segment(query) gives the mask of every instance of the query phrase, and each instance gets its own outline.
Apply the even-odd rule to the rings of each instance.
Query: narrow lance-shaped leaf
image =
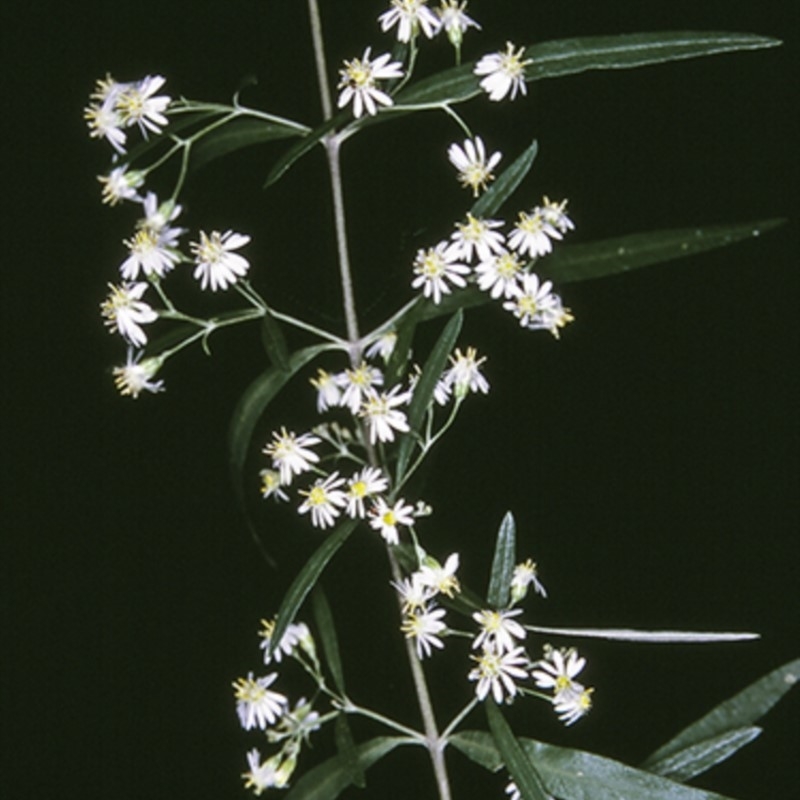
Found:
[[[648,768],[652,765],[686,748],[723,733],[750,725],[755,722],[775,705],[800,679],[800,658],[776,669],[719,705],[700,719],[686,728],[664,745],[659,748],[644,761],[643,767]]]
[[[490,698],[485,701],[486,712],[492,738],[505,764],[524,800],[550,800],[544,783],[533,761],[523,749],[501,712],[493,700]]]
[[[317,629],[321,640],[324,657],[336,687],[341,694],[345,694],[345,685],[339,645],[332,613],[327,597],[321,585],[317,584],[312,594],[312,608]]]
[[[264,348],[273,365],[285,372],[289,372],[291,368],[290,356],[283,330],[280,324],[267,308],[262,320],[261,337]]]
[[[531,169],[538,151],[538,144],[535,139],[531,145],[504,170],[473,205],[469,212],[476,218],[486,218],[496,213],[513,193]]]
[[[344,765],[349,770],[349,782],[362,790],[366,787],[366,780],[364,770],[359,761],[353,734],[346,714],[340,713],[335,719],[334,735],[337,751]]]
[[[510,584],[516,559],[515,536],[516,531],[514,518],[510,510],[504,517],[499,528],[495,548],[487,597],[488,605],[494,609],[503,609],[509,604]]]

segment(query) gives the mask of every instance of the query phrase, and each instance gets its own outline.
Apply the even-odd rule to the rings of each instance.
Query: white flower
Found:
[[[317,410],[320,414],[333,406],[338,406],[341,399],[341,390],[334,376],[322,369],[318,368],[316,378],[311,378],[310,383],[317,391]]]
[[[522,800],[522,796],[520,791],[516,785],[515,781],[510,781],[505,788],[505,793],[509,796],[508,800]]]
[[[423,293],[425,297],[431,297],[436,305],[441,302],[442,294],[451,294],[451,289],[447,282],[462,288],[466,286],[466,281],[463,276],[469,274],[470,270],[468,266],[457,261],[457,255],[454,247],[446,242],[441,242],[433,248],[419,250],[414,262],[414,271],[415,277],[412,282],[412,288],[423,287]]]
[[[390,62],[391,54],[384,54],[371,61],[370,56],[371,48],[367,47],[362,58],[344,62],[344,68],[340,70],[341,79],[337,87],[342,90],[338,99],[338,107],[343,109],[352,99],[354,116],[360,119],[365,109],[369,115],[375,115],[378,110],[376,103],[385,106],[391,106],[393,102],[391,97],[376,86],[377,80],[398,78],[402,76],[402,64],[398,62]]]
[[[528,325],[529,328],[539,327],[548,330],[556,339],[560,338],[560,329],[570,322],[574,320],[569,308],[564,307],[560,296],[554,295],[554,302],[550,305],[542,310],[538,321],[539,325]]]
[[[162,277],[182,259],[177,249],[179,236],[185,231],[181,228],[168,226],[180,213],[181,207],[170,202],[159,205],[155,194],[149,191],[143,203],[145,217],[137,223],[137,231],[132,238],[123,242],[129,248],[129,255],[120,268],[122,276],[127,280],[136,280],[140,270],[147,276],[155,275]]]
[[[591,695],[594,690],[590,688],[586,688],[579,684],[575,684],[575,688],[563,691],[554,697],[552,702],[556,713],[564,724],[569,726],[588,713],[592,705]]]
[[[525,629],[511,617],[520,615],[523,611],[519,610],[509,611],[483,610],[472,614],[473,620],[481,626],[481,631],[475,639],[472,646],[474,650],[479,647],[499,653],[511,651],[516,645],[515,639],[524,639],[526,635]]]
[[[489,383],[480,371],[480,366],[486,361],[486,357],[477,358],[477,350],[473,347],[468,347],[466,355],[462,354],[459,348],[456,348],[454,355],[449,356],[452,366],[446,371],[443,379],[449,387],[454,387],[457,395],[464,395],[469,391],[474,392],[489,393]]]
[[[485,76],[480,82],[481,88],[488,93],[490,101],[499,101],[511,92],[510,100],[514,100],[518,92],[526,95],[525,72],[525,67],[533,62],[529,59],[523,59],[524,48],[515,49],[511,42],[506,42],[506,52],[499,52],[483,56],[475,66],[474,73],[479,76]]]
[[[293,476],[309,470],[312,464],[319,462],[319,457],[308,447],[320,443],[321,439],[309,433],[305,433],[298,436],[293,432],[287,432],[283,426],[279,432],[273,432],[273,441],[264,448],[262,452],[271,457],[273,462],[273,467],[279,470],[282,485],[288,485],[292,480]]]
[[[523,648],[519,647],[512,650],[500,653],[492,650],[484,650],[481,656],[470,656],[478,664],[468,675],[469,680],[477,680],[476,693],[479,700],[484,700],[491,689],[494,700],[500,704],[506,695],[509,699],[514,697],[518,690],[513,679],[524,679],[528,675],[524,668],[528,661]]]
[[[365,354],[368,358],[373,358],[380,356],[386,364],[393,351],[398,338],[396,331],[391,330],[383,334],[378,338],[366,349]]]
[[[370,526],[374,529],[379,531],[381,535],[388,544],[395,545],[399,543],[399,538],[397,529],[398,525],[408,526],[413,525],[413,507],[401,499],[397,500],[392,507],[382,498],[378,498],[370,513]]]
[[[367,397],[358,414],[365,418],[368,426],[370,442],[374,444],[378,442],[394,441],[396,431],[406,433],[410,430],[405,413],[397,409],[396,407],[409,401],[409,392],[403,392],[399,385],[394,387],[387,393],[374,393]]]
[[[273,496],[276,501],[289,502],[289,497],[284,491],[279,472],[271,469],[262,469],[259,474],[262,480],[261,489],[262,498],[266,499]]]
[[[201,281],[201,289],[205,290],[209,285],[213,292],[219,288],[224,290],[246,274],[249,268],[249,262],[241,255],[231,252],[247,244],[250,240],[249,236],[229,230],[222,234],[214,230],[209,237],[201,230],[199,242],[189,244],[197,265],[193,276]]]
[[[520,211],[518,221],[508,239],[509,246],[524,256],[527,252],[532,258],[546,255],[552,251],[552,239],[562,239],[561,235],[545,217],[541,208],[535,207],[530,214]]]
[[[136,83],[124,84],[116,94],[114,101],[115,107],[123,123],[127,127],[137,124],[142,134],[146,139],[148,130],[157,134],[161,132],[161,127],[169,122],[163,114],[172,99],[168,96],[153,96],[165,83],[165,77],[157,75],[146,77]]]
[[[266,666],[274,659],[276,663],[280,663],[284,655],[291,656],[298,645],[311,636],[309,629],[304,623],[293,623],[287,626],[279,642],[272,647],[271,654],[270,649],[276,624],[276,619],[269,620],[261,619],[262,629],[258,635],[263,638],[259,646],[264,652],[264,662]]]
[[[432,651],[431,646],[441,649],[445,646],[438,635],[447,628],[442,619],[446,612],[443,608],[424,608],[418,611],[409,611],[405,616],[401,625],[401,630],[407,638],[415,638],[418,658],[430,657]]]
[[[388,487],[388,480],[377,467],[366,466],[361,471],[354,474],[348,482],[346,513],[353,518],[362,518],[366,517],[365,499],[374,497],[378,493],[385,491]]]
[[[125,145],[127,136],[122,129],[122,119],[114,107],[113,100],[107,100],[101,103],[93,103],[84,109],[84,118],[89,129],[90,138],[105,138],[119,154],[125,153]]]
[[[434,589],[419,580],[419,573],[415,572],[409,577],[403,579],[399,582],[393,582],[392,585],[397,591],[400,597],[402,605],[402,609],[404,613],[409,613],[420,610],[425,608],[427,603],[437,593]]]
[[[122,396],[130,396],[135,400],[142,391],[156,393],[163,390],[164,380],[152,381],[163,363],[163,358],[149,358],[140,362],[141,352],[134,356],[132,349],[128,349],[126,365],[113,368],[114,383]]]
[[[509,252],[501,252],[482,261],[475,269],[479,288],[483,291],[488,291],[493,299],[497,299],[503,296],[507,298],[512,297],[514,288],[517,284],[518,277],[521,275],[523,266],[516,254]]]
[[[391,0],[391,8],[378,17],[382,31],[386,32],[396,25],[398,26],[397,39],[401,42],[408,42],[418,34],[420,27],[427,38],[432,38],[439,30],[441,24],[439,18],[426,6],[427,0]]]
[[[510,585],[512,603],[517,603],[527,595],[528,588],[532,583],[535,592],[545,598],[548,596],[544,586],[538,579],[537,566],[531,559],[527,559],[525,562],[518,564],[514,568]]]
[[[344,484],[344,479],[339,476],[338,472],[334,472],[324,478],[320,478],[306,491],[298,492],[307,499],[298,508],[299,513],[303,514],[310,511],[312,524],[323,529],[335,524],[335,519],[340,515],[340,509],[347,505],[346,493],[339,488]]]
[[[581,671],[586,663],[586,659],[579,656],[575,648],[563,649],[556,649],[547,644],[544,649],[544,657],[532,665],[531,676],[538,687],[544,689],[552,689],[556,696],[565,691],[573,692],[581,685],[573,680]]]
[[[441,25],[447,33],[449,39],[455,48],[460,47],[463,35],[470,26],[480,30],[480,25],[473,19],[466,14],[464,10],[467,4],[466,0],[462,2],[458,0],[442,0],[440,7],[436,9]]]
[[[543,329],[549,330],[558,339],[558,330],[573,319],[568,309],[564,308],[560,297],[552,292],[552,284],[549,280],[541,283],[536,273],[523,274],[520,284],[515,284],[510,290],[510,300],[504,303],[504,308],[512,312],[520,321],[520,325],[532,330]]]
[[[443,567],[434,557],[426,556],[421,567],[414,575],[422,586],[431,588],[435,593],[441,593],[451,598],[460,591],[460,585],[455,573],[459,566],[459,553],[452,553],[446,560]]]
[[[244,789],[252,789],[255,796],[260,796],[263,791],[276,785],[275,781],[276,771],[279,759],[274,756],[261,764],[261,755],[258,749],[254,748],[247,753],[247,758],[249,770],[241,775],[245,782]]]
[[[144,173],[140,171],[128,171],[127,165],[113,168],[107,176],[96,176],[101,185],[102,202],[113,206],[123,200],[143,201],[136,189],[144,183]]]
[[[543,199],[543,204],[541,208],[541,213],[546,221],[562,234],[574,229],[574,224],[565,212],[567,200],[563,200],[560,204],[549,200],[546,195]]]
[[[360,365],[354,369],[347,369],[342,373],[335,375],[336,383],[343,389],[339,402],[341,406],[349,408],[353,415],[358,413],[366,397],[370,395],[374,387],[383,386],[383,374],[379,369],[362,361]]]
[[[132,346],[141,347],[145,345],[148,338],[140,326],[155,321],[159,315],[145,302],[140,299],[149,286],[146,282],[139,283],[125,283],[118,286],[108,284],[110,292],[107,298],[101,305],[101,312],[106,324],[112,333],[118,331]]]
[[[494,255],[499,255],[505,252],[504,245],[505,239],[504,235],[496,230],[504,224],[502,221],[478,219],[468,212],[465,223],[456,223],[456,230],[451,236],[457,257],[470,261],[475,254],[480,261],[487,261]]]
[[[254,679],[251,671],[246,678],[240,678],[232,684],[237,702],[237,714],[243,729],[248,730],[257,727],[263,730],[276,721],[285,711],[288,704],[287,698],[282,694],[267,690],[277,677],[277,673],[272,673],[267,676]]]
[[[487,160],[485,145],[480,137],[464,140],[463,147],[454,142],[448,149],[448,158],[459,173],[458,178],[463,186],[472,188],[474,197],[487,188],[488,183],[494,179],[492,171],[502,158],[501,152],[494,152]]]

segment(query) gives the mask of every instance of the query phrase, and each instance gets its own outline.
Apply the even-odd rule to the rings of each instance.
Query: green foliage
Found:
[[[528,173],[533,165],[538,151],[538,144],[535,139],[527,149],[508,167],[502,172],[488,188],[475,202],[469,211],[475,218],[486,218],[496,213],[513,193]]]
[[[503,609],[509,605],[510,583],[516,562],[515,543],[516,530],[514,517],[510,511],[504,516],[498,532],[492,566],[487,598],[489,606],[494,609]]]

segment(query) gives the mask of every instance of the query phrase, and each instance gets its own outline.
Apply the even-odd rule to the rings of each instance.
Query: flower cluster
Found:
[[[589,712],[591,706],[591,696],[594,690],[574,680],[575,676],[581,672],[587,660],[580,656],[574,648],[564,649],[556,649],[549,645],[545,645],[543,658],[533,665],[532,674],[535,684],[540,688],[553,691],[552,703],[559,717],[566,725],[570,725]]]

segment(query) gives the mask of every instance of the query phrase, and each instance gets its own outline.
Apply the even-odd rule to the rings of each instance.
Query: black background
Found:
[[[648,229],[788,217],[783,229],[733,248],[611,279],[562,288],[577,320],[557,343],[545,334],[526,335],[495,308],[469,313],[462,340],[489,354],[490,397],[473,399],[429,471],[425,494],[437,511],[419,530],[432,553],[462,552],[463,577],[478,588],[485,580],[494,532],[507,508],[518,518],[521,554],[535,557],[552,598],[529,606],[541,624],[760,631],[759,643],[671,648],[586,642],[587,680],[597,686],[594,713],[567,731],[536,703],[519,704],[510,715],[518,732],[636,762],[680,728],[766,671],[797,655],[797,239],[796,8],[794,3],[618,2],[472,3],[485,33],[466,39],[467,59],[503,45],[582,35],[677,29],[741,30],[783,38],[784,47],[617,73],[595,73],[536,84],[527,99],[509,106],[473,101],[463,112],[488,143],[511,156],[537,137],[541,155],[521,191],[526,198],[569,197],[576,243]],[[1,782],[4,797],[239,798],[245,751],[259,740],[238,729],[229,682],[258,665],[257,620],[270,614],[318,536],[286,511],[251,504],[267,546],[280,558],[280,571],[268,570],[242,526],[226,471],[225,434],[233,403],[266,361],[254,331],[240,330],[212,339],[213,359],[196,352],[168,364],[165,394],[132,402],[115,395],[109,367],[123,358],[121,344],[103,331],[97,309],[121,259],[134,212],[101,208],[95,175],[106,170],[107,147],[88,140],[81,113],[94,82],[108,71],[121,80],[163,73],[170,93],[225,102],[246,75],[259,77],[244,100],[313,124],[319,117],[304,2],[290,1],[5,3],[1,9],[5,56],[3,311],[4,396],[2,565],[3,613]],[[431,114],[368,130],[345,150],[346,189],[364,328],[410,297],[409,266],[416,247],[438,242],[466,201],[443,154],[459,133],[445,117]],[[185,225],[251,232],[255,282],[278,307],[300,314],[325,304],[320,323],[339,326],[333,242],[322,157],[315,152],[267,194],[258,187],[284,145],[276,144],[209,167],[187,186]],[[326,580],[343,633],[345,665],[354,694],[415,724],[393,614],[382,555],[372,536],[358,534],[338,556]],[[793,695],[768,716],[762,738],[697,783],[740,798],[792,797],[798,702]],[[389,47],[375,22],[383,2],[322,2],[332,75],[341,58]],[[433,796],[422,754],[408,751],[377,767],[364,797]],[[454,754],[450,762],[457,797],[501,797],[504,776],[487,776]],[[469,693],[461,656],[447,653],[429,668],[447,711]],[[303,425],[314,405],[301,380],[265,421],[263,436],[280,423]],[[430,61],[445,66],[443,44]],[[254,452],[250,476],[262,465]]]

